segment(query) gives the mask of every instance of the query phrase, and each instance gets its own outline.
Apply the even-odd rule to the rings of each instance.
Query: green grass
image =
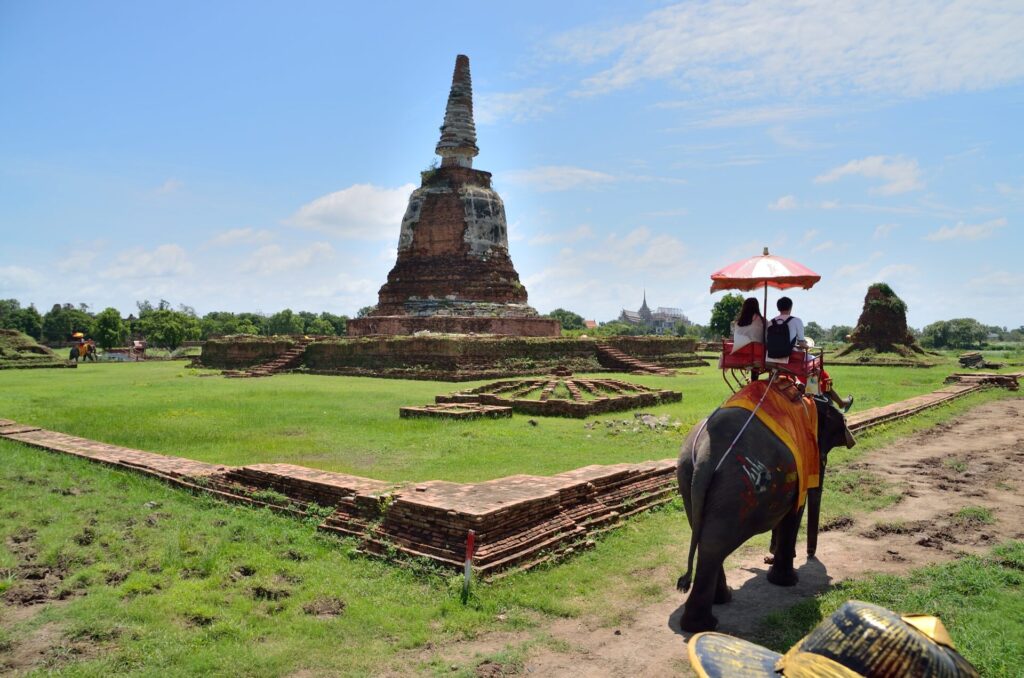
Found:
[[[847,600],[854,599],[874,603],[899,612],[931,614],[939,617],[950,633],[958,650],[985,676],[1019,677],[1024,658],[1024,541],[1015,541],[996,547],[988,557],[968,556],[949,563],[918,569],[904,577],[881,575],[841,583],[830,591],[802,602],[784,612],[767,615],[762,625],[760,640],[776,651],[783,652]]]
[[[953,514],[953,523],[967,527],[981,525],[987,525],[995,523],[995,518],[991,509],[983,507],[963,507]]]
[[[620,431],[598,425],[589,431],[580,420],[518,416],[508,420],[457,421],[398,418],[399,406],[433,402],[434,395],[487,383],[482,381],[465,384],[303,375],[281,375],[266,379],[199,378],[181,362],[86,364],[76,370],[0,371],[0,416],[113,444],[231,465],[264,462],[285,462],[393,481],[439,479],[472,482],[518,473],[549,475],[590,464],[632,462],[675,457],[684,435],[692,425],[712,411],[729,393],[715,367],[687,370],[698,374],[672,377],[617,375],[627,380],[683,392],[683,401],[646,409],[655,414],[667,414],[683,423],[678,431]],[[857,396],[854,411],[890,403],[940,387],[946,371],[871,367],[837,367],[832,370],[839,391]],[[602,415],[589,420],[632,419],[632,412]]]
[[[537,642],[532,632],[545,618],[581,615],[611,621],[637,603],[670,595],[675,576],[643,577],[663,569],[675,571],[684,556],[688,533],[678,504],[638,517],[569,562],[477,586],[465,607],[459,600],[461,578],[420,566],[414,571],[356,555],[354,542],[317,534],[310,523],[192,495],[144,477],[2,441],[0,473],[0,571],[20,563],[9,539],[32,529],[33,562],[64,574],[53,594],[60,599],[28,619],[12,623],[0,614],[0,668],[4,663],[3,646],[23,641],[54,625],[59,629],[45,662],[74,675],[173,675],[224,674],[254,676],[285,675],[303,669],[346,675],[363,675],[394,665],[431,672],[434,667],[415,652],[430,643],[469,638],[490,630],[524,631],[523,642]],[[345,608],[334,618],[318,618],[302,609],[319,598],[343,600]],[[450,675],[450,661],[436,667]]]
[[[190,675],[194,674],[285,675],[302,670],[358,676],[384,669],[470,676],[480,658],[448,660],[443,651],[431,658],[426,648],[499,630],[511,634],[508,649],[489,658],[515,668],[534,644],[550,644],[543,625],[555,617],[580,617],[609,628],[627,621],[638,606],[670,598],[685,560],[689,534],[679,503],[636,517],[568,561],[476,586],[467,606],[459,603],[460,578],[419,565],[409,570],[359,556],[353,543],[315,533],[316,519],[298,520],[189,495],[146,478],[0,440],[0,594],[24,581],[14,575],[21,561],[8,538],[28,527],[37,561],[64,574],[54,593],[65,597],[28,619],[12,622],[0,616],[0,664],[5,650],[48,630],[56,637],[42,666],[73,675]],[[476,481],[514,473],[552,473],[588,464],[673,457],[688,427],[712,410],[728,393],[715,369],[673,378],[625,376],[627,380],[682,390],[684,402],[650,409],[683,422],[681,432],[607,433],[578,420],[540,419],[535,429],[520,415],[510,421],[448,422],[399,420],[398,405],[430,401],[434,394],[462,388],[464,384],[287,375],[261,380],[199,378],[179,362],[118,365],[88,364],[74,371],[0,372],[0,416],[114,443],[230,464],[280,460],[395,480],[433,478]],[[990,390],[863,436],[857,448],[833,452],[823,509],[824,517],[870,511],[896,500],[897,490],[843,466],[866,452],[1006,393]],[[858,408],[884,404],[938,388],[945,371],[853,367],[834,369],[842,391],[858,394]],[[303,608],[319,599],[341,599],[344,611],[329,619],[307,614]],[[768,538],[762,534],[750,544],[763,550]],[[632,419],[632,412],[598,419]]]

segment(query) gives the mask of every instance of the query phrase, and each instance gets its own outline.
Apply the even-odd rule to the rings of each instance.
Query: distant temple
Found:
[[[680,322],[689,323],[688,319],[681,309],[676,308],[658,307],[653,313],[646,302],[646,293],[644,292],[642,306],[636,311],[622,309],[618,321],[629,324],[649,328],[653,333],[662,334],[674,332],[676,327]]]
[[[562,328],[557,320],[541,317],[527,302],[527,293],[509,257],[506,220],[503,201],[491,187],[491,173],[473,168],[473,158],[479,153],[473,116],[472,91],[468,56],[458,55],[441,132],[435,151],[441,158],[440,167],[421,173],[422,185],[412,193],[399,231],[397,260],[380,292],[376,309],[371,315],[348,322],[348,334],[357,336],[374,334],[399,335],[425,331],[461,334],[496,334],[526,336],[559,336]]]

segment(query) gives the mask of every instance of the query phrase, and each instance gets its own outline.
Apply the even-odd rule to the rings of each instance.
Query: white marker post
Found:
[[[465,604],[468,600],[472,574],[472,562],[475,546],[475,530],[469,530],[467,534],[464,567],[464,581],[462,595],[462,602]]]

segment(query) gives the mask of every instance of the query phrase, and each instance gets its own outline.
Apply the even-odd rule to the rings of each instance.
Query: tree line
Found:
[[[343,336],[347,334],[348,316],[286,309],[270,315],[260,313],[216,311],[199,316],[192,307],[181,305],[175,308],[163,298],[154,304],[147,300],[136,302],[137,313],[122,318],[121,312],[111,306],[93,314],[87,304],[55,304],[46,314],[40,314],[33,304],[24,308],[17,299],[0,299],[0,328],[18,330],[48,345],[59,345],[69,342],[73,333],[80,332],[94,339],[104,349],[125,345],[134,338],[144,339],[152,345],[174,351],[185,341],[204,340],[218,336],[243,334],[263,336],[294,335]],[[958,318],[935,322],[912,332],[925,347],[958,349],[979,348],[994,341],[1024,342],[1024,325],[1015,329],[985,325],[972,318]],[[743,298],[740,294],[727,294],[714,304],[708,325],[685,321],[678,323],[674,330],[675,335],[713,340],[731,334],[731,324],[742,306]],[[582,316],[569,310],[558,308],[546,315],[560,321],[563,330],[570,334],[586,333],[592,336],[639,335],[654,333],[651,328],[613,320],[587,330]],[[855,328],[847,325],[836,325],[826,328],[811,320],[805,324],[805,334],[818,342],[844,342]],[[356,316],[361,317],[373,311],[375,306],[360,308]]]
[[[346,334],[348,317],[325,312],[317,313],[287,309],[270,315],[257,313],[216,311],[199,316],[191,306],[180,305],[176,308],[163,298],[154,304],[147,300],[136,302],[137,312],[124,318],[118,309],[109,307],[93,314],[87,304],[55,304],[46,314],[40,314],[33,304],[23,308],[17,299],[0,299],[0,328],[18,330],[48,345],[58,345],[70,342],[73,333],[80,332],[93,339],[104,349],[127,345],[132,339],[145,339],[150,345],[174,351],[186,341],[203,340],[222,335],[245,334],[267,336],[289,334],[340,336]]]

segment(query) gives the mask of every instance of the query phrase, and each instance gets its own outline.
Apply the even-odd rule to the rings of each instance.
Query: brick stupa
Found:
[[[559,321],[541,317],[527,302],[527,293],[509,257],[506,218],[502,200],[491,187],[491,173],[472,168],[473,159],[479,152],[473,115],[472,92],[468,56],[457,56],[451,88],[436,153],[443,159],[439,168],[423,172],[421,186],[412,193],[401,226],[396,263],[379,292],[378,306],[370,316],[349,321],[348,335],[405,335],[423,331],[462,334],[491,334],[525,336],[560,336]]]

